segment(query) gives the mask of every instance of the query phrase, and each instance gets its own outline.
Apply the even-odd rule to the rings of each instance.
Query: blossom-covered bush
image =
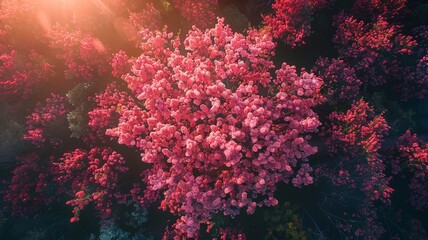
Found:
[[[326,132],[326,143],[331,159],[319,167],[316,172],[331,185],[329,191],[325,193],[327,197],[321,207],[335,227],[339,230],[340,235],[347,239],[379,239],[386,231],[381,215],[382,209],[377,208],[377,204],[380,202],[387,206],[391,204],[391,196],[394,191],[390,183],[391,178],[387,175],[385,163],[386,157],[381,155],[380,150],[390,128],[382,114],[376,114],[373,108],[362,99],[353,103],[348,111],[340,112],[333,111],[329,116],[329,125]]]
[[[107,86],[104,92],[97,95],[94,100],[96,105],[88,114],[89,121],[88,124],[92,131],[94,131],[102,140],[105,135],[106,130],[117,125],[122,112],[127,111],[124,109],[131,109],[136,106],[133,102],[133,100],[126,92],[118,90],[118,84],[114,83]]]
[[[390,128],[382,115],[376,115],[373,108],[368,105],[369,104],[362,99],[353,104],[351,108],[344,113],[332,112],[329,117],[331,124],[329,132],[329,137],[326,141],[330,154],[338,157],[338,162],[334,163],[339,166],[335,168],[334,172],[328,174],[334,184],[339,185],[344,185],[350,188],[360,189],[369,199],[374,201],[379,199],[384,202],[388,202],[392,192],[394,191],[389,185],[389,180],[384,171],[385,165],[379,151],[385,136]]]
[[[228,239],[233,240],[245,240],[247,239],[246,235],[239,230],[236,229],[231,227],[227,227],[229,228],[221,229],[220,230],[220,237],[218,238],[213,238],[213,240],[224,240]]]
[[[399,138],[396,147],[399,153],[398,157],[394,158],[393,164],[394,174],[406,170],[410,172],[412,176],[409,187],[412,192],[410,201],[416,209],[427,210],[428,208],[428,191],[426,187],[428,183],[428,144],[420,139],[417,138],[416,134],[412,134],[408,131]]]
[[[352,16],[339,15],[337,22],[338,28],[334,38],[339,54],[344,60],[354,68],[361,81],[376,86],[384,84],[392,79],[400,79],[405,68],[403,64],[403,57],[411,55],[417,45],[416,41],[410,36],[402,34],[399,26],[395,25],[389,24],[386,19],[380,16],[374,23],[367,23],[358,20]]]
[[[340,102],[356,100],[360,95],[360,88],[362,83],[357,77],[354,69],[341,59],[333,59],[321,58],[316,62],[316,66],[314,68],[314,72],[323,79],[324,83],[322,90],[323,95],[326,97],[328,103],[333,104]]]
[[[46,210],[46,206],[48,206],[60,195],[61,191],[53,191],[55,188],[53,178],[58,171],[58,168],[49,163],[53,160],[50,156],[46,159],[41,158],[37,153],[31,153],[23,156],[17,157],[17,167],[12,172],[12,178],[8,181],[3,182],[9,187],[3,192],[4,200],[15,215],[33,215],[41,210]]]
[[[117,142],[141,150],[142,161],[153,166],[147,173],[147,182],[153,189],[164,191],[161,207],[181,216],[175,227],[190,237],[196,236],[200,224],[210,219],[211,213],[220,211],[227,215],[236,216],[244,208],[251,215],[257,206],[278,204],[273,195],[278,182],[290,182],[299,187],[314,182],[309,173],[313,170],[307,162],[307,157],[315,153],[317,149],[307,143],[308,133],[316,132],[319,122],[316,114],[310,109],[321,100],[319,91],[321,83],[315,75],[304,72],[298,75],[294,67],[284,64],[273,77],[269,71],[274,68],[271,58],[274,44],[268,35],[261,35],[257,30],[250,30],[247,36],[234,33],[220,19],[216,27],[203,32],[196,28],[190,31],[184,41],[184,53],[180,52],[180,41],[167,32],[157,32],[148,37],[143,49],[149,49],[135,60],[131,73],[123,77],[129,88],[143,107],[135,106],[120,110],[119,126],[106,130],[107,135],[119,138]]]
[[[111,64],[112,68],[112,74],[114,77],[119,78],[129,72],[132,66],[133,59],[126,54],[126,52],[122,51],[117,52],[119,53],[114,54]]]
[[[30,142],[37,147],[41,148],[45,146],[47,142],[55,147],[56,147],[61,143],[61,139],[52,132],[53,124],[67,114],[69,110],[67,108],[66,103],[66,99],[60,95],[51,93],[51,97],[46,99],[44,105],[38,103],[33,113],[27,116],[26,128],[26,132],[23,137],[23,139]]]
[[[123,203],[122,195],[117,190],[118,179],[120,174],[126,173],[128,169],[122,156],[118,153],[108,148],[103,148],[96,147],[87,151],[82,149],[78,149],[64,154],[64,157],[58,160],[55,164],[59,169],[58,174],[55,180],[61,185],[65,187],[75,197],[67,202],[67,204],[73,206],[74,217],[70,218],[70,222],[74,222],[79,221],[80,212],[84,207],[90,203],[94,203],[97,210],[100,211],[104,218],[110,216],[112,211],[111,206],[116,203]]]
[[[0,52],[0,100],[16,100],[27,99],[35,93],[41,88],[40,85],[45,83],[51,79],[54,75],[52,64],[47,63],[45,59],[34,51],[31,51],[27,56],[14,50],[9,51]]]

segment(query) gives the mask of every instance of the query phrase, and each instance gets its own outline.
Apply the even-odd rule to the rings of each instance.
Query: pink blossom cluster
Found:
[[[317,152],[317,148],[308,144],[309,133],[316,132],[319,125],[318,116],[311,108],[321,101],[320,89],[322,80],[306,72],[297,75],[296,69],[284,63],[273,77],[270,72],[274,67],[271,57],[275,46],[270,37],[255,30],[248,31],[247,36],[235,33],[220,19],[216,26],[203,32],[195,27],[189,32],[182,47],[179,40],[165,32],[151,33],[142,48],[147,50],[135,60],[131,73],[123,77],[129,88],[138,100],[138,106],[121,109],[118,127],[106,130],[107,135],[118,138],[118,142],[141,151],[142,161],[153,166],[146,173],[146,182],[153,191],[163,190],[162,208],[180,216],[175,225],[176,229],[189,237],[197,236],[200,224],[209,221],[212,213],[221,211],[226,215],[237,216],[243,208],[251,215],[257,206],[271,206],[279,203],[273,196],[278,182],[291,182],[298,187],[313,183],[307,157]]]
[[[4,100],[5,99],[11,100],[12,99],[25,99],[29,97],[41,87],[40,84],[44,83],[54,76],[53,67],[47,63],[45,59],[34,51],[32,51],[26,56],[23,55],[14,50],[0,53],[0,99]]]
[[[69,193],[75,197],[71,200],[67,201],[67,204],[73,206],[73,211],[74,215],[69,222],[74,222],[79,221],[80,212],[84,207],[90,203],[94,203],[97,210],[101,212],[102,217],[106,217],[111,214],[113,204],[118,203],[122,203],[123,198],[117,188],[120,175],[125,173],[129,170],[125,165],[125,161],[120,154],[108,148],[94,147],[88,151],[79,148],[67,153],[54,164],[60,169],[55,180],[61,185],[69,189]]]
[[[65,79],[73,79],[92,80],[100,77],[110,70],[109,67],[109,57],[108,50],[100,40],[94,37],[89,34],[85,34],[78,30],[70,31],[58,25],[47,33],[50,40],[50,47],[58,51],[57,58],[64,60],[65,68]]]
[[[51,192],[47,189],[53,188],[53,176],[57,173],[58,169],[54,166],[50,164],[53,158],[43,159],[36,153],[31,153],[23,156],[17,157],[17,167],[12,172],[12,176],[11,180],[3,183],[9,187],[3,192],[3,201],[8,202],[8,206],[13,214],[21,215],[32,214],[39,210],[45,209],[47,205],[53,201],[60,193],[59,191]]]
[[[50,144],[56,147],[61,143],[61,139],[53,133],[48,132],[52,128],[51,124],[58,120],[62,119],[69,111],[66,105],[67,99],[57,94],[51,93],[51,97],[47,98],[44,104],[38,103],[33,113],[26,117],[26,132],[23,137],[23,139],[30,142],[35,146],[39,148],[44,147],[48,139]]]
[[[317,61],[315,66],[313,70],[316,74],[322,78],[324,82],[323,89],[323,93],[329,103],[335,103],[343,101],[349,101],[356,100],[360,95],[360,88],[362,83],[356,75],[355,70],[344,61],[340,59],[334,59],[322,58]]]
[[[217,14],[216,14],[218,6],[218,0],[172,0],[173,7],[180,11],[181,15],[193,25],[195,25],[199,28],[205,29],[213,26],[216,22],[216,18]]]
[[[389,179],[384,172],[385,168],[382,157],[378,152],[385,136],[390,128],[382,115],[376,115],[373,108],[368,105],[369,104],[362,99],[353,104],[349,110],[344,113],[332,112],[329,117],[331,122],[330,135],[326,142],[330,152],[333,156],[337,156],[339,161],[335,171],[327,174],[336,185],[345,185],[351,188],[361,189],[371,201],[379,199],[384,202],[388,202],[392,192],[394,191],[389,185]]]
[[[123,75],[129,72],[132,66],[132,59],[126,53],[126,52],[121,50],[117,53],[113,55],[111,66],[112,66],[112,75],[117,78],[119,78]]]
[[[115,83],[111,83],[113,84],[108,85],[105,90],[101,93],[95,96],[94,100],[96,105],[88,114],[89,121],[88,125],[97,136],[101,139],[105,139],[105,133],[107,129],[116,126],[119,122],[119,118],[122,112],[134,107],[133,100],[126,92],[120,91],[118,85]]]
[[[399,26],[388,23],[384,17],[378,17],[374,23],[366,23],[358,20],[351,16],[340,15],[337,22],[338,28],[333,40],[336,43],[340,57],[343,59],[355,69],[359,78],[365,83],[369,83],[374,86],[378,86],[383,84],[392,79],[402,79],[405,71],[405,67],[402,60],[403,56],[408,56],[414,53],[414,49],[418,43],[410,36],[402,34]]]
[[[276,0],[272,7],[275,13],[263,16],[263,22],[272,33],[275,39],[282,39],[285,43],[294,47],[305,43],[304,38],[308,37],[312,32],[311,26],[312,16],[316,10],[321,9],[328,2],[323,0]]]
[[[422,210],[428,210],[428,190],[426,186],[428,185],[428,143],[423,141],[418,138],[416,134],[411,134],[409,129],[404,135],[400,137],[398,142],[396,146],[400,154],[398,158],[394,161],[396,165],[394,169],[400,170],[407,169],[411,172],[412,176],[411,181],[409,186],[412,191],[411,199],[410,199],[415,208]]]

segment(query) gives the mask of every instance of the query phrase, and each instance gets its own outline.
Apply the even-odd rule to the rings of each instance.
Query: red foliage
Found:
[[[396,158],[394,162],[395,164],[394,169],[398,170],[402,170],[406,169],[411,172],[412,176],[410,185],[409,186],[412,191],[411,198],[411,202],[415,208],[422,210],[428,210],[428,191],[426,186],[428,185],[428,143],[421,140],[417,138],[416,134],[412,134],[408,131],[402,136],[401,136],[396,146],[398,150],[400,155]]]
[[[333,104],[344,101],[349,101],[356,100],[360,95],[360,88],[362,83],[357,77],[354,69],[342,60],[334,58],[330,60],[326,58],[321,58],[316,62],[316,66],[314,68],[314,72],[323,79],[324,83],[323,88],[323,93],[326,98],[328,103]]]
[[[400,26],[389,24],[383,17],[379,17],[373,24],[367,24],[362,21],[358,21],[353,17],[348,17],[340,15],[337,22],[338,28],[334,40],[337,45],[340,57],[342,58],[356,70],[358,77],[365,83],[369,83],[375,86],[384,84],[390,79],[402,79],[405,67],[401,58],[412,54],[417,44],[415,40],[410,36],[403,35],[400,31]]]
[[[53,67],[47,63],[43,57],[32,50],[26,57],[14,50],[0,53],[0,100],[17,100],[26,99],[31,96],[40,88],[40,84],[44,83],[54,76]]]
[[[53,176],[55,176],[58,171],[57,167],[49,163],[53,160],[51,159],[42,159],[35,153],[17,157],[17,167],[12,172],[13,176],[10,181],[2,182],[8,185],[8,189],[4,192],[4,200],[8,203],[7,208],[11,210],[12,213],[17,215],[22,214],[27,215],[46,208],[60,193],[60,189],[55,189],[53,181]]]
[[[312,33],[311,26],[312,16],[316,10],[320,9],[328,3],[324,0],[276,0],[272,7],[275,13],[263,16],[263,22],[272,33],[274,38],[281,39],[286,43],[294,47],[305,43],[304,39]]]
[[[193,25],[195,25],[200,28],[203,29],[211,27],[216,23],[216,18],[217,14],[216,13],[218,6],[218,0],[172,0],[173,6],[180,11],[181,15],[186,19]]]
[[[127,109],[131,109],[136,105],[132,103],[133,100],[129,97],[127,93],[118,90],[118,85],[113,83],[108,86],[103,93],[98,94],[95,98],[96,106],[88,113],[89,121],[88,125],[99,137],[101,139],[105,138],[105,134],[106,130],[115,126],[118,124],[121,113]]]
[[[36,108],[32,114],[27,117],[27,121],[26,134],[23,136],[24,140],[30,141],[34,145],[39,148],[41,148],[45,146],[47,140],[49,140],[49,143],[56,147],[61,143],[61,138],[52,134],[47,136],[46,131],[52,131],[52,126],[51,124],[65,116],[69,111],[66,106],[66,98],[56,94],[51,93],[52,97],[45,100],[45,105],[38,103]]]
[[[146,173],[148,186],[155,190],[164,190],[161,207],[182,216],[174,226],[189,237],[196,236],[200,224],[210,219],[212,212],[221,211],[225,214],[235,216],[245,207],[251,215],[257,206],[278,204],[273,196],[278,182],[291,180],[296,187],[313,183],[307,158],[318,150],[307,143],[308,133],[316,132],[320,122],[311,108],[320,101],[320,80],[311,74],[305,73],[297,75],[295,68],[284,64],[273,79],[269,71],[274,67],[271,58],[274,45],[269,37],[253,30],[249,31],[247,36],[234,33],[220,19],[215,28],[203,32],[194,28],[184,41],[185,54],[180,52],[180,42],[164,31],[148,36],[143,49],[150,49],[135,60],[131,73],[123,77],[129,88],[144,107],[123,108],[117,128],[107,129],[107,134],[118,138],[118,142],[141,150],[142,161],[153,165]]]
[[[415,34],[414,35],[417,41],[419,47],[416,52],[415,56],[416,60],[413,65],[409,66],[405,69],[404,76],[396,87],[397,92],[401,93],[404,100],[410,99],[416,97],[420,99],[424,98],[428,92],[428,31],[428,27],[425,26],[414,29]]]
[[[34,49],[42,42],[46,40],[43,34],[43,24],[39,23],[43,14],[40,8],[40,1],[26,0],[2,0],[0,3],[0,53],[4,53],[2,48],[6,46],[11,47],[19,46],[19,48]],[[25,44],[21,43],[25,42]]]
[[[74,207],[73,211],[74,215],[69,222],[74,222],[79,220],[80,212],[84,207],[90,203],[94,203],[97,210],[101,212],[102,217],[108,217],[112,211],[112,207],[114,203],[123,203],[123,197],[117,187],[120,174],[126,173],[129,169],[125,166],[125,162],[121,155],[109,148],[104,148],[95,147],[88,151],[81,149],[77,149],[69,153],[65,153],[63,158],[59,159],[55,164],[59,169],[56,181],[66,189],[70,189],[69,193],[75,197],[74,199],[67,201],[67,204]]]
[[[374,200],[380,199],[384,202],[388,202],[393,189],[389,185],[389,178],[384,174],[385,166],[381,156],[378,152],[384,137],[390,128],[382,115],[376,115],[373,109],[364,100],[360,100],[352,105],[351,109],[344,113],[340,113],[334,112],[329,116],[331,123],[330,135],[326,142],[330,153],[334,156],[338,156],[338,167],[333,171],[325,169],[327,174],[336,185],[345,185],[351,188],[359,189],[366,194],[369,199]]]
[[[360,19],[369,20],[375,21],[378,16],[381,16],[389,20],[393,20],[402,15],[407,3],[407,0],[357,0],[354,4],[353,11],[354,15]]]

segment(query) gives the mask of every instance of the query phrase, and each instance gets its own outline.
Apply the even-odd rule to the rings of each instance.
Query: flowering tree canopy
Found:
[[[271,58],[275,45],[268,35],[261,35],[257,30],[249,30],[247,36],[235,33],[220,20],[215,27],[204,32],[195,28],[188,33],[183,45],[185,52],[180,51],[181,41],[166,32],[155,32],[148,38],[143,49],[157,49],[152,52],[145,52],[136,59],[129,74],[123,77],[139,104],[119,111],[121,115],[118,127],[107,129],[106,134],[118,138],[118,142],[140,150],[143,162],[152,164],[152,169],[147,176],[147,183],[155,190],[164,190],[162,207],[182,216],[176,228],[186,232],[189,237],[195,236],[200,224],[210,219],[210,213],[220,211],[235,217],[243,207],[249,213],[253,213],[257,205],[276,205],[277,201],[273,196],[278,182],[291,180],[296,187],[313,183],[310,173],[312,169],[307,162],[307,157],[315,153],[317,149],[307,143],[308,133],[316,132],[320,122],[311,108],[321,101],[320,91],[321,81],[312,74],[304,72],[298,75],[294,67],[284,64],[273,77],[269,71],[274,68]]]

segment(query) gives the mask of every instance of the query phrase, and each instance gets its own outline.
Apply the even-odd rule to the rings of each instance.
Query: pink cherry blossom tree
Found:
[[[182,46],[179,39],[164,31],[151,33],[141,47],[145,51],[135,61],[129,74],[122,76],[139,104],[125,106],[119,111],[120,115],[118,126],[106,130],[106,134],[117,138],[119,143],[140,150],[142,161],[152,166],[146,173],[145,180],[151,189],[163,191],[161,208],[181,216],[175,225],[177,231],[184,233],[188,238],[197,236],[200,224],[210,220],[212,213],[220,211],[226,215],[237,216],[242,208],[251,215],[256,207],[264,205],[271,206],[279,202],[273,197],[278,182],[291,182],[298,187],[313,183],[308,157],[316,152],[317,148],[309,145],[310,133],[316,132],[320,123],[316,114],[311,108],[322,100],[320,93],[321,80],[313,75],[305,72],[298,74],[295,68],[284,63],[274,76],[269,72],[275,68],[271,59],[275,45],[270,37],[255,30],[249,30],[246,36],[235,33],[220,19],[215,27],[204,32],[195,27],[189,32]]]

